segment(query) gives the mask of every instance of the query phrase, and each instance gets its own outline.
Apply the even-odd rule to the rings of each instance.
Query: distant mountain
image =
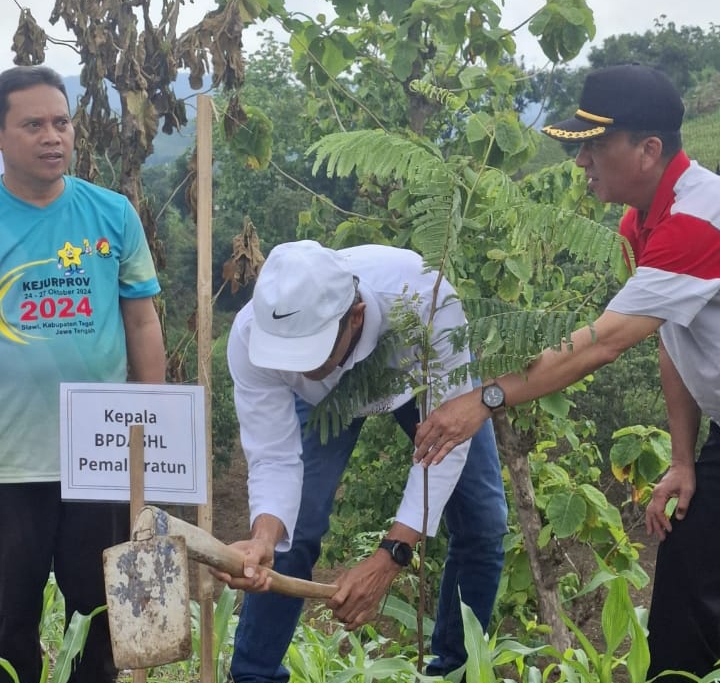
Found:
[[[175,83],[174,90],[177,98],[185,100],[189,123],[180,131],[169,135],[159,132],[154,141],[155,152],[147,160],[147,165],[153,165],[171,162],[193,145],[195,140],[195,123],[196,99],[198,94],[209,93],[211,85],[211,76],[205,75],[203,82],[203,88],[199,91],[191,89],[189,82],[189,73],[180,73]],[[63,78],[66,88],[70,105],[73,110],[84,91],[79,76],[67,76]],[[120,107],[120,99],[113,85],[108,82],[108,98],[111,108],[119,113]]]

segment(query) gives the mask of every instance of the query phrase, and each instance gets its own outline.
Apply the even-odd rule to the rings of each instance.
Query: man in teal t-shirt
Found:
[[[74,136],[65,89],[60,75],[45,67],[15,67],[0,74],[0,148],[5,166],[0,189],[0,402],[0,587],[0,655],[14,666],[22,683],[38,683],[42,667],[38,632],[44,588],[51,566],[66,601],[67,619],[76,611],[87,613],[105,602],[101,555],[103,548],[128,539],[129,513],[125,504],[65,502],[60,499],[59,419],[59,383],[64,382],[164,382],[165,357],[160,324],[151,298],[160,290],[141,222],[126,197],[66,175],[72,156]],[[94,617],[87,645],[71,677],[72,683],[103,683],[115,680],[106,616]],[[0,683],[11,680],[0,669]]]

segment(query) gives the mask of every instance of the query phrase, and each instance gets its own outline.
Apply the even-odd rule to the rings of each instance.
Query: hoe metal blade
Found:
[[[103,553],[104,570],[110,632],[114,662],[119,669],[142,669],[189,658],[192,651],[189,601],[189,578],[186,543],[183,536],[156,536],[147,540],[131,541],[108,548]]]

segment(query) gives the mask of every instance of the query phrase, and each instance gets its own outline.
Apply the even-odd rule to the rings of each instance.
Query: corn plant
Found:
[[[500,638],[497,634],[490,636],[484,633],[482,626],[473,612],[466,604],[462,603],[461,608],[465,634],[465,646],[468,656],[465,666],[457,671],[450,674],[449,679],[456,683],[464,673],[465,680],[477,683],[495,683],[499,681],[518,683],[532,683],[539,680],[537,667],[525,661],[548,651],[548,646],[529,647],[511,638]],[[497,672],[497,667],[512,665],[517,675],[511,679],[503,678]]]
[[[53,574],[51,574],[44,590],[41,623],[41,638],[44,653],[41,673],[39,683],[67,683],[72,671],[73,660],[82,653],[93,617],[107,609],[105,605],[99,606],[86,616],[75,611],[67,628],[63,632],[64,599],[58,588]],[[18,674],[10,661],[0,657],[0,667],[6,671],[14,683],[19,683]],[[55,656],[51,667],[51,655]]]
[[[213,608],[213,659],[216,683],[225,682],[234,644],[234,633],[238,618],[234,612],[237,605],[237,591],[225,586]],[[199,680],[201,647],[200,638],[200,605],[195,601],[190,602],[192,653],[190,659],[147,669],[147,683],[180,683],[186,681]]]
[[[291,673],[290,683],[370,683],[374,681],[393,681],[399,683],[439,683],[443,679],[419,674],[416,668],[417,651],[411,647],[405,648],[378,633],[374,628],[366,625],[358,634],[338,629],[328,635],[305,624],[301,624],[297,630],[295,640],[290,646],[285,662]]]
[[[623,670],[629,683],[645,683],[650,661],[646,626],[647,610],[634,607],[629,596],[627,579],[623,576],[614,575],[600,562],[600,569],[591,585],[606,584],[608,592],[603,605],[601,623],[605,647],[603,651],[593,645],[576,624],[565,616],[565,622],[578,641],[579,646],[560,653],[550,648],[545,651],[557,660],[547,667],[543,675],[543,681],[552,673],[557,675],[552,679],[558,683],[612,683]],[[662,681],[665,676],[671,675],[686,678],[697,683],[708,683],[720,680],[720,668],[702,678],[683,671],[664,671],[647,682]]]
[[[4,669],[12,679],[13,683],[19,683],[19,679],[16,672],[14,668],[9,661],[4,658],[0,657],[0,668]]]
[[[563,653],[555,653],[558,661],[550,666],[560,672],[559,681],[591,683],[612,683],[616,676],[616,670],[622,668],[626,670],[631,683],[645,683],[650,658],[645,629],[638,612],[633,606],[629,596],[627,580],[623,577],[617,576],[608,581],[608,593],[602,608],[602,631],[605,643],[605,652],[600,652],[571,620],[565,616],[564,621],[578,640],[580,647],[568,649]],[[629,639],[629,646],[626,651],[621,651],[621,647]]]
[[[234,634],[238,618],[234,613],[237,602],[237,591],[225,586],[214,607],[213,626],[213,660],[215,664],[215,680],[220,683],[226,680],[226,676],[234,645]],[[191,606],[191,614],[193,629],[193,657],[199,661],[200,655],[200,642],[199,633],[200,613],[199,606],[194,600]]]

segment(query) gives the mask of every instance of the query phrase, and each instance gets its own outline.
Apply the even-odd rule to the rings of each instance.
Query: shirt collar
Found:
[[[361,280],[358,286],[362,301],[365,305],[363,325],[362,331],[359,339],[352,353],[343,366],[346,370],[368,357],[376,347],[381,334],[382,320],[381,309],[374,292],[370,289],[364,286]]]
[[[672,159],[666,168],[656,190],[651,205],[644,223],[646,228],[651,228],[661,221],[667,213],[674,200],[674,188],[681,175],[686,171],[690,164],[690,159],[684,151],[679,151]]]

